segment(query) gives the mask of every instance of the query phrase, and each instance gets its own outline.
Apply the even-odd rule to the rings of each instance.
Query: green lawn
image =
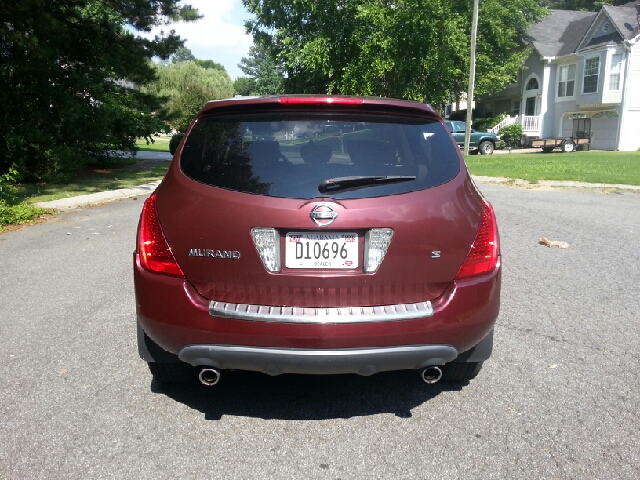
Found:
[[[481,155],[466,156],[465,160],[471,173],[475,175],[527,180],[533,182],[541,180],[569,180],[592,183],[598,183],[640,185],[640,152],[583,152],[565,153],[548,153],[497,154],[485,156]]]
[[[71,182],[67,184],[31,184],[17,185],[18,200],[26,200],[33,203],[40,202],[116,189],[131,187],[148,183],[157,180],[162,179],[168,169],[168,165],[162,165],[149,170],[113,169],[88,169]]]
[[[169,152],[169,142],[172,136],[153,136],[153,143],[147,144],[146,140],[141,138],[136,141],[136,146],[142,151],[156,151]]]
[[[36,207],[34,203],[122,188],[131,187],[162,179],[168,169],[168,165],[163,165],[147,170],[138,170],[125,167],[132,162],[127,159],[121,162],[117,168],[102,168],[88,167],[71,182],[66,184],[17,184],[12,187],[13,194],[9,200],[0,198],[0,232],[6,231],[7,226],[37,222],[54,212],[47,211]]]

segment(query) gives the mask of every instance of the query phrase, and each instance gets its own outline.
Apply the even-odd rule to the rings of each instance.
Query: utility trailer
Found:
[[[548,138],[531,140],[531,146],[535,148],[542,148],[544,153],[551,153],[555,148],[559,147],[562,152],[566,153],[575,151],[578,145],[589,145],[589,138],[582,138],[566,137],[564,138]]]

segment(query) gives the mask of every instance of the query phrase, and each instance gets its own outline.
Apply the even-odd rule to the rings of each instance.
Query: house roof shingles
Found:
[[[550,10],[550,14],[539,23],[530,27],[527,38],[525,40],[533,44],[540,54],[546,57],[556,57],[574,53],[581,42],[598,14],[594,12],[571,11],[565,10]],[[629,40],[640,34],[640,29],[638,23],[636,4],[640,4],[640,0],[636,0],[618,7],[604,6],[604,10],[625,40]],[[613,37],[609,40],[615,41]]]
[[[550,14],[539,23],[531,27],[528,33],[529,39],[542,56],[549,57],[566,55],[574,52],[598,13],[588,12],[557,10],[550,10]]]
[[[603,8],[624,38],[625,40],[629,40],[637,36],[640,32],[638,21],[638,15],[640,12],[636,9],[635,4],[640,4],[640,0],[636,2],[632,2],[621,6],[615,7],[605,5]]]

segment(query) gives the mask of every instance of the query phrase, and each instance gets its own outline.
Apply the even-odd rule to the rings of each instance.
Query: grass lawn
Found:
[[[69,184],[25,184],[16,186],[19,201],[26,200],[33,203],[38,202],[54,200],[62,198],[142,185],[163,178],[169,165],[162,165],[150,170],[136,170],[119,168],[113,169],[87,169]]]
[[[503,154],[465,156],[465,160],[471,173],[475,175],[527,180],[533,182],[540,180],[569,180],[592,183],[598,183],[640,185],[640,152],[583,152],[565,153],[555,152],[550,154],[542,153]]]
[[[146,140],[140,137],[136,142],[136,146],[142,151],[156,151],[169,152],[169,142],[172,136],[155,136],[151,138],[153,138],[154,142],[147,144]]]
[[[11,189],[13,193],[9,201],[0,198],[0,233],[17,225],[38,222],[56,213],[38,208],[33,203],[53,200],[104,191],[136,186],[162,179],[168,169],[168,165],[161,165],[151,169],[144,169],[126,168],[131,164],[137,162],[132,159],[119,159],[117,167],[109,168],[88,167],[77,176],[72,182],[65,184],[21,184],[13,185]]]

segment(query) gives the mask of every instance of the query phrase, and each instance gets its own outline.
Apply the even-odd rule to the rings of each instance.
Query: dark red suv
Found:
[[[471,181],[459,149],[440,118],[428,105],[391,99],[324,96],[275,96],[256,98],[240,98],[209,102],[195,118],[177,151],[165,179],[145,203],[140,221],[134,266],[139,352],[158,382],[183,382],[199,377],[203,384],[214,385],[226,369],[252,370],[274,375],[285,373],[370,375],[384,370],[417,369],[425,382],[472,380],[492,351],[493,328],[500,308],[500,250],[494,211]]]

